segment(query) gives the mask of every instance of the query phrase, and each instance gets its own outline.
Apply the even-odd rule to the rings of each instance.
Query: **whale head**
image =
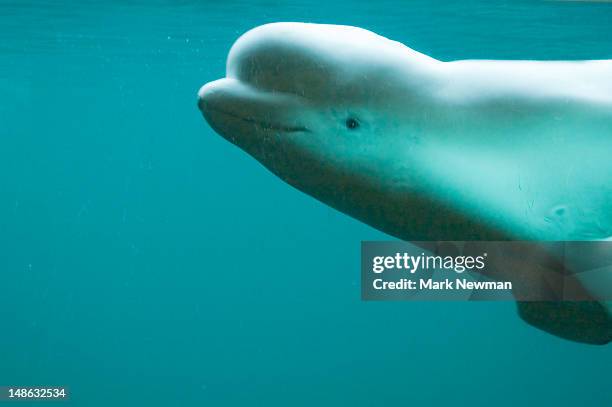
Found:
[[[298,23],[274,23],[255,28],[241,36],[231,48],[227,61],[226,77],[206,84],[200,89],[198,105],[205,119],[216,132],[248,153],[281,178],[301,190],[345,212],[349,191],[357,191],[368,185],[379,185],[398,176],[389,178],[391,151],[402,151],[418,143],[419,123],[424,122],[428,114],[428,86],[435,85],[438,62],[401,44],[357,27]],[[399,166],[406,160],[397,159]]]
[[[577,168],[600,169],[602,174],[588,189],[590,206],[582,213],[603,214],[601,202],[610,202],[605,194],[593,200],[593,191],[603,190],[597,180],[609,181],[609,160],[605,154],[609,149],[598,147],[591,167],[585,166],[573,143],[565,143],[564,130],[573,138],[573,129],[559,118],[569,117],[581,124],[581,134],[600,118],[590,102],[586,103],[583,90],[607,86],[609,63],[573,64],[532,62],[472,61],[443,63],[371,32],[354,27],[296,23],[276,23],[255,28],[238,39],[229,52],[226,76],[200,88],[198,105],[205,119],[216,132],[248,153],[286,182],[327,204],[378,229],[405,240],[507,240],[514,237],[557,236],[550,234],[532,235],[540,226],[534,204],[545,208],[558,201],[558,191],[565,191]],[[546,303],[521,304],[521,316],[530,323],[563,337],[590,343],[607,343],[610,339],[608,314],[596,307],[550,306]],[[591,76],[602,78],[594,84],[580,82],[568,92],[553,79],[564,78],[564,83]],[[591,132],[596,137],[609,131],[607,115],[604,128]],[[566,205],[552,206],[559,218],[566,212]],[[595,111],[595,120],[590,120],[585,111]],[[516,81],[519,67],[525,78]],[[551,323],[541,316],[551,314]],[[510,267],[505,279],[512,280]],[[593,315],[593,323],[584,324]],[[569,105],[582,108],[567,110]]]

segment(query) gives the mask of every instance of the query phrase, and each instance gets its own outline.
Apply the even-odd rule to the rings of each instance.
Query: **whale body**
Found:
[[[297,23],[272,23],[252,29],[239,38],[228,53],[226,77],[203,85],[198,94],[198,105],[206,121],[218,133],[247,152],[287,183],[327,204],[386,233],[408,241],[488,241],[513,240],[560,241],[584,240],[601,241],[612,238],[612,60],[576,61],[518,61],[472,60],[442,62],[367,30],[349,26]],[[519,315],[531,324],[562,337],[586,343],[608,343],[612,338],[612,319],[608,303],[594,300],[585,302],[519,303]]]

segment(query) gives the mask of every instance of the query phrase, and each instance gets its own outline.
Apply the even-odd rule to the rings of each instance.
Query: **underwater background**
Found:
[[[226,54],[235,39],[251,27],[274,21],[298,21],[354,25],[369,29],[439,59],[612,59],[612,3],[553,1],[269,1],[0,1],[0,385],[68,385],[71,395],[64,405],[339,406],[427,405],[514,406],[611,406],[612,347],[591,346],[563,340],[528,326],[517,317],[514,303],[368,303],[360,301],[360,241],[390,238],[291,188],[209,128],[196,108],[196,92],[202,84],[223,76]]]

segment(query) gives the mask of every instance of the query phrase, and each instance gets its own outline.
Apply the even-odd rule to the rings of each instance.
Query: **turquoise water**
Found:
[[[564,341],[532,328],[518,319],[513,303],[362,303],[359,298],[359,241],[380,240],[388,237],[325,206],[281,182],[237,148],[212,132],[196,109],[196,91],[203,83],[222,77],[226,53],[237,36],[249,28],[271,21],[307,21],[350,24],[370,29],[437,58],[612,59],[612,4],[581,2],[470,1],[452,2],[394,1],[281,2],[277,1],[94,1],[0,1],[0,377],[0,385],[68,385],[73,395],[66,405],[347,406],[415,405],[540,406],[612,406],[610,386],[611,347],[595,347]]]

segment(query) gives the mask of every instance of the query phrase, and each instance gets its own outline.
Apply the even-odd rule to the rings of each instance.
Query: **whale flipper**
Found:
[[[517,301],[517,307],[518,313],[523,320],[533,326],[557,336],[570,340],[585,343],[602,345],[607,344],[612,340],[612,317],[606,308],[600,302],[590,301],[572,302],[568,301],[558,302],[529,302]]]

